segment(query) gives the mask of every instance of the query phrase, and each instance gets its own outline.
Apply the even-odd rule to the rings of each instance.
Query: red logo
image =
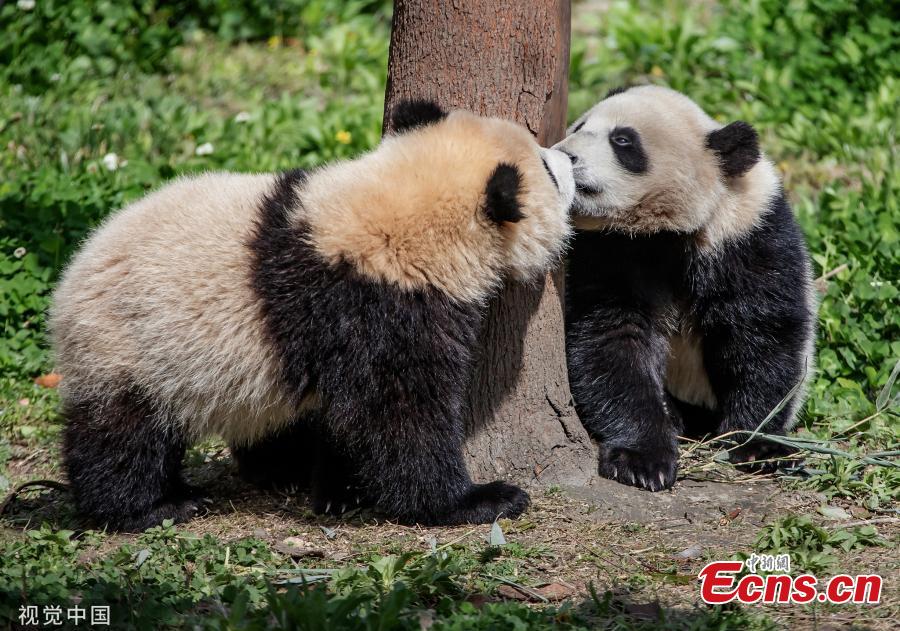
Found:
[[[813,601],[834,603],[873,604],[880,602],[883,579],[878,575],[837,575],[825,581],[823,590],[818,590],[819,580],[809,573],[793,577],[787,573],[763,575],[752,573],[737,577],[744,568],[744,561],[712,561],[699,572],[701,598],[705,603],[720,605],[735,601],[746,604],[805,604]],[[748,569],[753,573],[758,566],[765,570],[769,564],[765,562],[770,555],[754,555],[747,563]],[[776,561],[772,566],[785,565]],[[788,560],[786,572],[790,569]]]

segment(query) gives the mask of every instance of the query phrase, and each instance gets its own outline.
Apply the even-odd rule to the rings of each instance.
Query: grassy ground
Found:
[[[717,513],[691,520],[630,519],[554,489],[534,492],[535,506],[523,519],[492,528],[420,529],[398,527],[365,513],[339,522],[312,517],[302,496],[256,493],[235,480],[227,453],[219,444],[202,444],[189,453],[189,476],[210,486],[217,501],[206,516],[184,527],[156,529],[135,537],[80,530],[64,492],[24,493],[0,521],[0,628],[13,625],[20,604],[110,603],[116,628],[202,627],[207,628],[625,628],[727,629],[855,625],[888,628],[900,615],[897,583],[900,411],[891,373],[900,355],[900,224],[897,129],[900,94],[900,16],[890,2],[823,0],[703,2],[648,0],[634,3],[586,1],[574,6],[570,110],[572,118],[617,84],[650,81],[682,89],[723,120],[742,118],[759,127],[767,153],[777,161],[809,240],[822,292],[818,372],[795,440],[805,448],[806,464],[770,480],[746,480],[718,460],[709,446],[684,443],[681,480],[671,496],[689,502],[697,478],[734,490]],[[33,378],[53,371],[41,321],[58,269],[97,219],[176,174],[218,168],[259,171],[302,166],[357,153],[378,142],[389,27],[389,2],[324,0],[156,2],[38,2],[0,4],[0,403],[0,493],[34,478],[60,478],[55,390],[34,384]],[[885,599],[875,607],[708,608],[700,606],[694,575],[707,560],[755,552],[791,551],[796,567],[820,574],[881,572],[887,579]],[[660,502],[638,493],[635,504]],[[750,511],[749,496],[763,497]]]

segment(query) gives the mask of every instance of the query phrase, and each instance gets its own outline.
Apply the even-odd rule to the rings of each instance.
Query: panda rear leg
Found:
[[[146,396],[134,390],[124,390],[102,397],[90,397],[66,405],[64,412],[67,422],[63,435],[63,459],[78,510],[98,523],[114,530],[139,531],[158,525],[168,518],[177,523],[187,521],[199,512],[202,502],[196,495],[196,490],[185,483],[181,475],[182,461],[187,443],[181,430],[163,417],[157,405]]]
[[[314,429],[312,424],[317,422],[314,413],[299,416],[282,429],[249,445],[230,444],[231,454],[237,465],[239,475],[243,480],[260,488],[281,490],[302,489],[308,488],[311,482],[312,460],[317,457],[320,440],[319,432]]]
[[[729,460],[738,468],[751,473],[771,473],[780,467],[790,467],[796,464],[796,450],[785,445],[753,436],[758,432],[775,435],[784,435],[791,426],[797,405],[789,402],[778,410],[779,403],[799,381],[805,378],[804,360],[791,345],[794,338],[802,339],[802,332],[786,327],[781,333],[785,339],[760,334],[748,327],[741,328],[734,324],[727,330],[723,325],[718,328],[719,336],[707,335],[709,341],[704,347],[704,362],[709,368],[710,381],[717,398],[722,403],[721,418],[716,432],[720,435],[729,435],[730,442],[736,443],[729,449]],[[715,323],[713,314],[707,318]]]
[[[314,461],[311,476],[312,498],[313,510],[318,514],[327,514],[339,517],[352,509],[369,507],[372,503],[361,482],[359,467],[346,450],[329,434],[323,432],[317,457]]]
[[[348,510],[366,505],[365,494],[359,484],[356,467],[344,450],[338,448],[335,441],[322,425],[322,415],[320,411],[311,411],[302,414],[281,430],[249,446],[231,446],[232,455],[237,463],[239,474],[245,481],[264,489],[290,490],[311,490],[313,510],[317,513],[339,516]]]

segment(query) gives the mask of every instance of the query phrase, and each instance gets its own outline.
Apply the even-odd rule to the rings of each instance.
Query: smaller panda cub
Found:
[[[802,387],[812,371],[816,306],[806,245],[772,164],[761,154],[755,129],[741,121],[721,126],[685,95],[661,87],[643,86],[615,91],[575,121],[567,138],[556,146],[573,160],[577,194],[572,208],[577,232],[567,266],[567,356],[575,405],[586,428],[601,441],[600,473],[605,477],[654,491],[673,486],[678,462],[677,435],[731,434],[745,438],[773,413],[761,431],[779,434],[790,429],[804,396]],[[745,463],[775,456],[781,451],[770,443],[744,441],[729,452],[733,462]],[[793,395],[781,409],[777,406],[793,391]]]
[[[252,175],[217,173],[179,179],[110,216],[73,259],[56,290],[50,321],[62,387],[65,467],[79,511],[112,529],[140,530],[168,519],[182,522],[197,513],[200,497],[180,475],[185,448],[206,435],[228,440],[242,474],[256,482],[311,486],[316,511],[328,512],[359,497],[401,521],[428,524],[480,523],[521,514],[530,499],[522,489],[502,482],[473,483],[462,458],[465,404],[486,303],[505,278],[533,279],[555,265],[570,234],[569,206],[575,191],[570,162],[563,153],[540,148],[526,129],[514,123],[461,111],[445,112],[432,102],[409,101],[394,109],[389,134],[376,149],[357,158],[308,171]]]

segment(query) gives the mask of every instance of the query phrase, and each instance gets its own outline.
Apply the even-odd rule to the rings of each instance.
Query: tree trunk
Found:
[[[570,22],[570,0],[397,0],[394,7],[385,106],[386,113],[400,98],[430,98],[447,108],[465,108],[480,114],[508,118],[525,125],[543,146],[551,144],[563,137],[566,117]],[[595,451],[573,408],[565,360],[563,317],[563,275],[560,269],[532,287],[508,283],[491,305],[481,339],[481,352],[470,397],[471,417],[468,424],[467,459],[473,478],[484,481],[505,477],[521,484],[541,483],[586,484],[596,469]]]

